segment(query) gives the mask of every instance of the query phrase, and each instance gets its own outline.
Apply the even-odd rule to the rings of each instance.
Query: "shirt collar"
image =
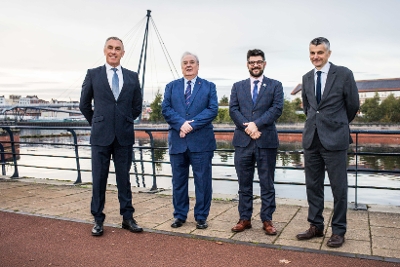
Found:
[[[196,82],[198,76],[194,77],[193,79],[189,80],[185,78],[184,79],[185,85],[187,85],[187,82],[190,81],[191,81],[191,86],[193,86]]]
[[[258,80],[260,83],[259,83],[260,85],[263,81],[264,75],[261,75],[261,76],[257,78],[250,76],[251,85],[252,84],[254,84],[254,81]]]
[[[107,63],[105,63],[105,64],[107,71],[113,69],[111,68],[115,68]],[[122,70],[121,65],[118,65],[116,68],[119,72],[121,72],[121,68]]]
[[[330,62],[328,62],[319,70],[323,73],[328,74],[329,70],[331,65]],[[314,70],[314,74],[316,74],[318,70],[315,68]]]

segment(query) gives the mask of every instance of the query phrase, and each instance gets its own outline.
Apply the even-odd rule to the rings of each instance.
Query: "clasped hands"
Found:
[[[248,123],[243,123],[243,125],[248,126],[245,129],[246,134],[248,134],[251,138],[255,140],[259,138],[260,137],[262,133],[258,130],[258,128],[254,122],[250,122]]]
[[[185,136],[193,130],[192,126],[189,124],[195,120],[190,120],[192,121],[185,121],[185,123],[181,126],[179,136],[180,134],[180,138],[185,138]]]

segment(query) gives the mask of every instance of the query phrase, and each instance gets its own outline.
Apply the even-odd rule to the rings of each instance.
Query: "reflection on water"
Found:
[[[17,164],[24,165],[76,169],[74,146],[64,146],[60,144],[74,144],[71,136],[51,136],[37,138],[33,137],[25,138],[20,138],[20,142],[29,142],[33,144],[21,144],[21,158]],[[214,155],[213,164],[218,166],[213,166],[213,193],[237,194],[238,189],[236,172],[233,166],[234,148],[230,141],[217,141],[217,150]],[[277,167],[275,181],[280,182],[304,182],[304,170],[284,169],[279,167],[303,167],[303,159],[301,143],[280,143],[279,152],[277,159]],[[131,171],[132,175],[132,182],[133,186],[151,188],[153,183],[152,178],[151,152],[149,139],[137,139],[135,145],[133,156],[139,162],[133,162]],[[154,154],[158,188],[171,189],[171,168],[169,163],[168,145],[166,139],[154,139]],[[391,190],[358,189],[358,203],[400,205],[399,191]],[[371,168],[377,170],[399,170],[400,158],[386,155],[377,156],[367,155],[359,155],[358,160],[359,168]],[[20,176],[30,176],[34,177],[76,181],[76,171],[41,169],[30,167],[19,167]],[[382,174],[374,174],[358,173],[358,185],[395,187],[400,188],[400,179],[398,175]],[[276,184],[277,197],[286,198],[305,199],[305,186],[287,185]],[[91,182],[90,146],[79,146],[80,168],[87,171],[82,172],[82,182]],[[397,147],[363,146],[358,149],[362,152],[387,153],[393,153],[398,151]],[[80,135],[77,142],[81,145],[88,145],[90,136],[86,135]],[[355,177],[354,173],[349,173],[349,185],[355,185]],[[350,155],[348,159],[350,167],[355,166],[355,155]],[[326,186],[326,200],[332,200],[330,188]],[[115,184],[115,175],[111,173],[108,180],[109,184]],[[354,189],[349,189],[349,202],[354,198]],[[258,183],[254,183],[254,190],[256,195],[259,191]],[[194,190],[193,181],[190,181],[190,190]],[[43,157],[49,155],[66,156],[64,157]],[[349,151],[354,151],[356,147],[352,145]],[[109,170],[113,172],[114,168],[112,163]],[[50,143],[45,145],[35,143],[41,142]],[[385,198],[380,197],[385,193]],[[328,177],[325,182],[329,183]]]

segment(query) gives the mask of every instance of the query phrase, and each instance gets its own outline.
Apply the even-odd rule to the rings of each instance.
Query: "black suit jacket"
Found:
[[[107,78],[106,70],[106,66],[104,65],[93,69],[89,69],[83,83],[79,107],[82,113],[92,127],[90,142],[92,145],[109,146],[116,137],[121,146],[133,145],[134,141],[134,120],[140,115],[142,107],[142,95],[137,73],[126,69],[122,67],[123,79],[123,86],[117,100],[114,97]],[[94,101],[92,108],[92,100]]]

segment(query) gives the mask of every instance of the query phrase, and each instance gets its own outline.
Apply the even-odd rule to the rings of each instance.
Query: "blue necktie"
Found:
[[[189,81],[188,80],[187,85],[184,95],[185,97],[185,102],[186,106],[188,106],[190,101],[191,91],[191,81]]]
[[[115,98],[115,100],[117,100],[119,95],[119,80],[118,76],[116,72],[119,69],[115,68],[112,68],[112,69],[114,72],[112,79],[112,91]]]
[[[317,75],[316,88],[316,99],[318,104],[320,103],[321,99],[321,71],[317,71]]]
[[[257,80],[254,81],[253,95],[253,99],[252,97],[253,101],[254,106],[255,104],[257,99],[258,93],[258,85],[259,81]]]

